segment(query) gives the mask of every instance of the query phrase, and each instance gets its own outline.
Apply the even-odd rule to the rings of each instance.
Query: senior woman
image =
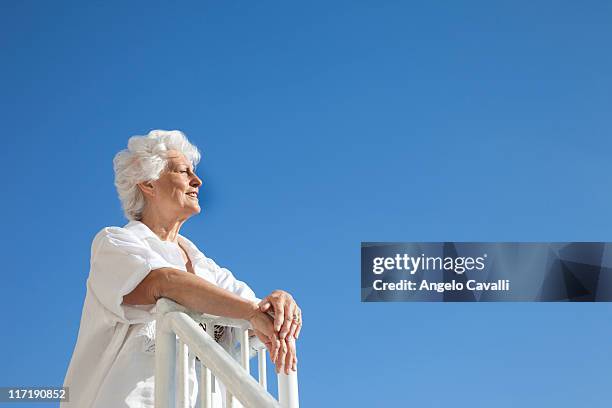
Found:
[[[251,323],[255,335],[265,344],[277,369],[296,369],[295,341],[301,329],[301,311],[289,293],[277,289],[261,301],[244,282],[237,280],[229,270],[222,268],[198,250],[197,246],[178,232],[184,222],[201,211],[198,199],[202,182],[194,172],[201,156],[198,149],[190,143],[182,132],[155,130],[144,136],[130,137],[127,149],[118,153],[114,159],[115,183],[124,212],[129,221],[124,227],[106,227],[97,233],[92,243],[90,269],[77,343],[63,385],[69,388],[69,401],[61,407],[96,408],[153,407],[155,331],[154,309],[157,299],[165,297],[198,312],[247,320]],[[195,405],[196,375],[192,359],[190,366],[191,405]],[[215,336],[218,341],[228,334],[218,331]]]

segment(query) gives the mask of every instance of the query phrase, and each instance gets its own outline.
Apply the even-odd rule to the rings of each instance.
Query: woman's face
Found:
[[[171,215],[183,220],[194,214],[200,213],[199,196],[199,188],[202,184],[201,179],[195,174],[190,162],[185,157],[183,154],[175,150],[168,150],[168,168],[163,172],[158,180],[151,182],[154,189],[150,190],[153,194],[147,194],[147,205],[151,204],[153,209],[160,211],[166,217]]]

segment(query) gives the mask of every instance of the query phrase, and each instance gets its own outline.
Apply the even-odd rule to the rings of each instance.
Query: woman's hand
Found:
[[[257,336],[264,344],[268,350],[272,361],[278,365],[277,361],[278,357],[278,353],[281,346],[281,341],[278,339],[277,334],[274,330],[273,321],[272,317],[256,308],[253,315],[248,320],[251,324],[253,330]]]
[[[272,360],[275,364],[277,374],[284,368],[285,374],[289,374],[290,369],[296,372],[297,368],[297,358],[295,340],[293,337],[289,336],[280,341],[280,347],[278,350],[278,355],[276,361]],[[257,336],[264,344],[269,351],[272,346],[268,337],[256,330],[254,331]]]
[[[298,338],[302,325],[302,312],[291,295],[285,291],[279,290],[275,290],[260,302],[259,309],[263,312],[268,312],[271,307],[274,314],[274,330],[279,334],[279,338],[282,340],[288,337]]]

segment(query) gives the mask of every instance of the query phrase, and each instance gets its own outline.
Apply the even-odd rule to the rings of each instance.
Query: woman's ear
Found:
[[[153,183],[149,181],[145,181],[137,184],[143,194],[146,195],[151,196],[151,197],[155,195]]]

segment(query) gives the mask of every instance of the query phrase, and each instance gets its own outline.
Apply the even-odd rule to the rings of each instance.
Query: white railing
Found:
[[[266,370],[266,349],[260,341],[256,342],[258,361],[258,382],[251,376],[249,367],[250,349],[248,330],[251,325],[246,321],[192,312],[168,299],[162,298],[157,303],[155,374],[155,408],[190,408],[189,389],[189,351],[200,359],[201,371],[199,388],[201,408],[221,408],[214,404],[222,398],[214,395],[220,391],[214,387],[216,377],[226,388],[226,408],[244,406],[250,408],[265,408],[269,407],[290,408],[299,408],[297,372],[291,370],[288,376],[282,369],[278,376],[278,401],[267,391]],[[240,334],[241,361],[239,365],[230,354],[214,340],[214,325],[235,328]],[[197,324],[206,323],[206,332]]]

